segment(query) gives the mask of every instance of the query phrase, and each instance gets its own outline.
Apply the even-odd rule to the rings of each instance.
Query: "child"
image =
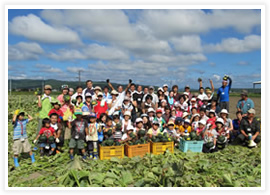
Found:
[[[106,113],[102,113],[100,116],[99,120],[98,118],[98,123],[100,128],[98,132],[98,138],[100,144],[103,140],[104,138],[103,132],[103,129],[106,125],[106,121],[108,116],[107,115]]]
[[[28,119],[24,119],[25,113],[24,111],[16,110],[14,113],[13,119],[12,122],[14,131],[13,134],[13,141],[14,139],[13,147],[14,159],[14,163],[15,167],[19,167],[18,158],[18,156],[22,151],[26,153],[29,153],[30,156],[33,164],[35,161],[34,155],[31,150],[31,146],[28,140],[28,138],[26,130],[26,124],[30,122],[33,118],[28,114]]]
[[[92,106],[91,105],[92,97],[91,93],[87,92],[85,95],[85,102],[83,104],[88,107],[89,112],[92,112]]]
[[[162,116],[163,118],[166,122],[166,124],[169,120],[171,116],[171,110],[169,106],[166,106],[165,111],[165,112]]]
[[[211,153],[217,151],[216,146],[216,134],[217,134],[216,130],[212,128],[212,125],[208,126],[210,127],[207,127],[204,133],[204,139],[203,150],[201,150],[205,153]]]
[[[190,133],[191,131],[190,120],[189,119],[185,119],[184,121],[184,125],[180,126],[179,132],[183,137],[185,133]]]
[[[90,117],[90,122],[88,126],[88,136],[86,136],[87,146],[87,147],[89,154],[90,159],[92,159],[97,160],[98,156],[98,132],[100,127],[96,121],[96,115],[95,113],[91,113],[89,117]]]
[[[111,117],[107,117],[106,124],[104,128],[103,127],[104,140],[109,139],[113,137],[114,130],[113,126],[112,119]]]
[[[209,119],[207,121],[208,124],[211,120],[212,121],[214,125],[213,126],[214,130],[216,127],[215,123],[216,121],[216,115],[215,111],[211,109],[209,112]]]
[[[143,127],[147,132],[151,127],[151,121],[150,123],[149,118],[147,114],[142,114],[141,117],[143,121]]]
[[[188,103],[187,103],[189,100],[188,96],[189,96],[187,92],[184,92],[184,95],[180,97],[180,98],[179,102],[180,106],[185,113],[188,109]]]
[[[56,147],[55,140],[54,140],[56,136],[55,130],[52,126],[51,128],[50,121],[51,123],[50,119],[46,118],[42,120],[42,127],[39,132],[39,133],[34,141],[35,144],[38,139],[39,139],[40,146],[39,144],[40,150],[40,156],[44,156],[44,148],[46,149],[50,149],[49,154],[47,155],[51,156],[54,152]]]
[[[206,126],[206,121],[204,120],[200,120],[198,123],[198,127],[195,131],[197,135],[202,135],[204,133]]]
[[[170,120],[167,125],[167,127],[163,132],[163,133],[167,133],[169,137],[174,138],[172,139],[178,142],[180,141],[179,138],[180,138],[180,134],[178,134],[174,128],[174,124],[175,125],[173,121]]]
[[[58,116],[58,123],[60,123],[63,118],[63,113],[61,109],[59,108],[61,108],[61,104],[60,104],[59,100],[52,100],[51,103],[53,107],[48,114],[49,117],[52,113],[56,113]]]
[[[192,126],[191,124],[192,128],[192,131],[196,131],[199,125],[199,119],[200,115],[198,113],[194,114],[191,118],[192,124],[191,122]]]
[[[162,101],[161,99],[161,104],[160,109],[162,110],[162,114],[166,113],[165,112],[165,110],[167,106],[167,101],[163,99]],[[170,108],[169,105],[168,107]]]
[[[232,121],[228,116],[229,114],[227,110],[226,109],[222,109],[220,113],[220,117],[222,118],[224,122],[224,126],[225,130],[229,132],[231,135],[233,128]]]
[[[115,141],[116,141],[120,142],[123,135],[122,132],[122,125],[119,123],[117,123],[115,127],[115,131],[113,136]]]
[[[76,147],[81,150],[83,157],[83,159],[86,159],[86,153],[84,148],[84,144],[85,134],[87,137],[88,133],[88,124],[86,120],[82,119],[82,113],[81,109],[76,108],[75,113],[76,119],[70,124],[69,122],[69,126],[71,129],[71,138],[69,143],[70,153],[70,159],[73,160],[74,158],[73,152]]]
[[[125,133],[126,133],[127,129],[127,127],[131,125],[131,112],[130,111],[126,111],[124,114],[124,119],[122,119],[122,132]]]
[[[52,113],[50,116],[50,123],[51,121],[50,125],[53,129],[54,128],[56,134],[55,138],[56,146],[56,153],[62,152],[61,147],[63,147],[64,141],[64,139],[62,135],[62,127],[61,123],[58,122],[58,115],[56,113]]]
[[[119,112],[117,111],[113,113],[113,126],[116,126],[118,124],[122,125],[120,119]]]
[[[169,96],[167,96],[168,105],[169,105],[171,109],[173,108],[175,101],[174,97],[174,93],[175,92],[171,91],[169,92]]]
[[[197,103],[196,98],[191,98],[190,103],[191,103],[189,107],[188,106],[188,111],[186,112],[191,112],[191,109],[195,107],[197,110],[198,108],[198,107]]]
[[[123,141],[121,141],[122,143],[130,141],[137,138],[136,134],[134,134],[134,127],[131,125],[130,124],[127,128],[126,133],[124,133],[121,139]]]
[[[81,95],[77,95],[75,100],[74,98],[72,101],[72,102],[74,106],[74,112],[75,110],[75,109],[80,108],[84,105],[83,102],[83,96]]]
[[[175,108],[172,108],[171,113],[171,117],[168,119],[171,120],[176,121],[174,120],[178,117],[176,117],[176,112]]]
[[[103,94],[102,92],[98,92],[97,97],[97,103],[94,107],[93,110],[96,114],[98,119],[102,113],[107,113],[108,108],[107,103],[105,100],[104,98],[103,100]]]
[[[143,127],[143,119],[142,118],[137,118],[136,121],[135,125],[136,123],[135,132],[137,133],[141,130],[145,131],[145,129]]]
[[[177,102],[175,103],[176,117],[182,117],[183,116],[183,112],[179,103]]]
[[[161,109],[157,109],[156,113],[156,117],[153,119],[159,122],[160,126],[161,127],[159,127],[161,132],[162,132],[166,124],[165,120],[162,118],[162,110]]]
[[[70,96],[68,95],[64,95],[64,104],[60,109],[63,113],[63,128],[64,140],[68,142],[69,142],[69,140],[71,136],[71,131],[68,125],[68,123],[72,121],[74,109],[72,104],[70,102]]]
[[[215,131],[216,129],[217,145],[217,149],[224,149],[227,145],[228,141],[230,137],[230,136],[229,132],[225,130],[224,126],[224,122],[222,118],[218,118],[215,123],[216,123],[216,127]],[[223,137],[221,139],[221,136],[225,136]]]
[[[155,117],[155,111],[152,107],[148,109],[147,113],[149,117],[149,121],[152,123]]]
[[[129,97],[127,95],[126,97],[125,95],[124,100],[122,104],[122,108],[121,106],[122,110],[121,108],[122,112],[122,114],[123,116],[125,112],[128,111],[132,112],[133,108],[133,106]]]
[[[152,138],[153,134],[155,136],[161,133],[160,128],[159,130],[160,125],[158,121],[154,120],[153,123],[152,128],[149,129],[147,133],[148,137],[151,138]]]

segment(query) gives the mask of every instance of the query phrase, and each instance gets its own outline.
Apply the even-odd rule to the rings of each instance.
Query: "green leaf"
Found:
[[[105,179],[103,184],[107,187],[113,187],[114,183],[114,180],[110,178],[107,178]]]
[[[127,185],[133,182],[133,178],[131,172],[129,171],[123,171],[122,174],[122,179],[123,183]]]

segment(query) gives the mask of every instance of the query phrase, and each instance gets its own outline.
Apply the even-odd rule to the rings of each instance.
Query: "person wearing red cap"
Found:
[[[155,116],[154,121],[158,121],[160,125],[159,128],[161,132],[162,132],[166,124],[165,120],[162,118],[162,109],[158,108],[160,109],[157,109],[156,114],[156,118]]]

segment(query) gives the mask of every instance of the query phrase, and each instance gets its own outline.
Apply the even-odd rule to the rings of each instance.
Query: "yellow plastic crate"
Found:
[[[123,158],[124,156],[124,145],[118,146],[103,146],[99,145],[99,156],[100,160],[110,159],[112,157]]]
[[[171,142],[159,142],[153,143],[155,142],[150,142],[151,153],[156,154],[160,154],[164,153],[167,149],[172,153],[174,153],[174,143],[173,141]]]
[[[125,147],[125,155],[129,157],[139,156],[143,157],[146,153],[150,153],[150,143],[146,143],[148,144],[131,145],[126,144]]]

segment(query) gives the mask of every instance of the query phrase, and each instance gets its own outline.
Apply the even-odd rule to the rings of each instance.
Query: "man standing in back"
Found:
[[[231,89],[232,81],[230,77],[226,75],[223,77],[222,86],[218,89],[217,94],[217,99],[220,103],[220,106],[221,110],[223,109],[227,109],[225,110],[229,111],[229,94]]]

